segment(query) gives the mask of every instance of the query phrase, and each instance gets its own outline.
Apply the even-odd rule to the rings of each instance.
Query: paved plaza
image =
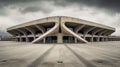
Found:
[[[119,41],[103,42],[90,42],[87,44],[34,44],[27,42],[22,42],[4,41],[0,41],[0,67],[120,67],[120,43]]]

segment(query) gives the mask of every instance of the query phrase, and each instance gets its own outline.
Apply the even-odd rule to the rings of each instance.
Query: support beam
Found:
[[[32,28],[28,27],[25,27],[25,29],[32,33],[32,34],[34,37],[33,38],[35,39],[35,32]]]
[[[109,30],[104,30],[100,32],[99,31],[98,35],[101,35],[107,31]]]
[[[88,34],[88,32],[89,32],[96,28],[97,27],[92,27],[84,31],[84,35]]]
[[[82,28],[86,26],[84,25],[80,25],[75,28],[75,33],[79,33],[77,32],[82,29]]]
[[[40,25],[35,25],[35,27],[39,29],[42,33],[45,33],[45,29]]]
[[[17,30],[25,35],[26,41],[27,43],[28,41],[28,39],[26,31],[19,29],[17,29]]]
[[[92,35],[94,35],[104,29],[97,29],[99,30],[94,30],[92,33]]]
[[[19,34],[17,30],[13,30],[12,32],[17,34],[19,37],[21,43],[22,41],[21,36],[20,32]]]
[[[56,21],[54,27],[49,30],[34,40],[33,39],[32,43],[35,43],[41,40],[47,36],[53,33],[53,31],[55,31],[59,29],[59,23],[57,22]]]
[[[41,33],[44,34],[45,32],[45,30],[43,26],[39,25],[35,25],[35,27],[39,29],[39,31],[43,32]],[[45,37],[43,40],[43,43],[45,43]]]
[[[105,34],[103,34],[107,36],[114,32],[115,31],[110,31]]]
[[[89,32],[96,28],[97,27],[92,27],[90,28],[86,30],[85,30],[83,35],[85,36],[83,36],[85,40],[86,36],[88,33]]]
[[[62,22],[61,25],[61,29],[65,32],[72,35],[78,39],[80,41],[84,43],[89,43],[87,41],[80,36],[75,33],[68,28],[67,27],[66,25],[65,27],[65,23],[67,22]]]

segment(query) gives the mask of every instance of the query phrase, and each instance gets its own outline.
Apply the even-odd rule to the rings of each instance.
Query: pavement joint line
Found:
[[[54,44],[53,46],[46,51],[39,57],[37,59],[27,66],[28,67],[38,67],[38,64],[39,66],[44,58],[45,57],[46,57],[55,46]]]
[[[66,48],[68,48],[79,60],[87,66],[85,67],[97,67],[97,66],[87,60],[81,56],[76,53],[75,51],[65,44],[64,44]]]

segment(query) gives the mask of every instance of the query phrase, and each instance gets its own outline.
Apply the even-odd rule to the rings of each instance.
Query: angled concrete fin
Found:
[[[50,34],[58,28],[59,28],[59,23],[55,22],[55,26],[46,32],[42,35],[40,36],[36,39],[31,42],[34,43],[35,43],[41,40],[45,37]]]
[[[72,31],[68,28],[66,26],[64,21],[62,24],[61,22],[61,28],[65,30],[67,32],[75,37],[79,40],[84,43],[87,43],[87,41],[83,39],[83,38]]]

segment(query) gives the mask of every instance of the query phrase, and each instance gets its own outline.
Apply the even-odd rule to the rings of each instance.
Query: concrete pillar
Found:
[[[84,34],[83,39],[87,40],[86,39],[86,36]]]
[[[57,37],[57,42],[59,43],[63,43],[63,34],[58,34]]]
[[[107,41],[107,37],[106,38],[105,36],[104,41]]]
[[[22,42],[22,39],[20,35],[19,40],[20,38],[20,42]]]
[[[43,43],[46,43],[45,37],[43,40]]]
[[[104,41],[104,37],[102,37],[102,41]]]
[[[29,42],[27,41],[28,39],[27,34],[24,30],[18,29],[18,31],[24,34],[26,39],[26,42]]]
[[[29,40],[27,36],[26,38],[26,42],[29,42]]]
[[[101,41],[100,40],[100,37],[97,37],[97,42]]]
[[[91,42],[93,42],[93,35],[90,39]]]
[[[77,38],[75,38],[75,43],[77,43]]]

